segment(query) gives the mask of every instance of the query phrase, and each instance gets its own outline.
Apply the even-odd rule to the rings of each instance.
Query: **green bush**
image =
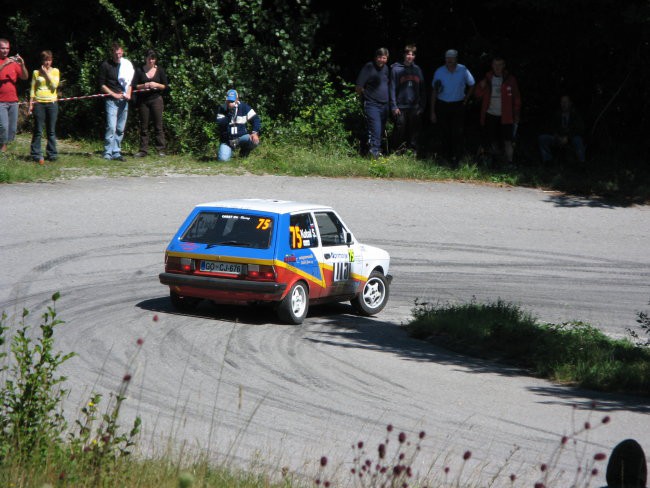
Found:
[[[11,354],[0,350],[0,371],[4,382],[0,391],[0,467],[0,484],[5,474],[11,479],[11,469],[17,469],[26,475],[28,470],[40,471],[43,464],[54,470],[58,465],[75,466],[83,471],[93,473],[93,486],[99,486],[116,461],[130,454],[140,430],[141,419],[137,416],[132,427],[128,432],[122,432],[119,423],[119,412],[132,376],[126,373],[118,390],[112,397],[104,413],[99,412],[100,394],[93,393],[89,402],[81,409],[81,418],[76,421],[77,429],[69,431],[62,407],[62,402],[68,391],[62,387],[67,378],[57,373],[60,366],[76,354],[54,351],[54,330],[64,322],[58,319],[54,305],[61,295],[55,293],[52,297],[53,303],[42,316],[39,327],[40,333],[33,337],[33,328],[26,323],[29,313],[25,308],[18,329],[9,341]],[[0,318],[0,347],[7,342],[5,336],[9,328],[5,324],[8,318],[4,312]],[[75,475],[69,472],[68,480]]]
[[[24,310],[19,328],[10,343],[12,361],[2,366],[2,374],[6,377],[0,395],[0,426],[3,434],[0,438],[0,459],[4,459],[10,455],[25,459],[42,459],[47,453],[51,445],[59,439],[66,428],[66,423],[61,411],[61,403],[67,391],[59,386],[67,379],[58,375],[57,369],[75,354],[54,352],[54,329],[64,322],[57,318],[55,308],[51,305],[42,316],[42,322],[39,327],[40,335],[35,338],[30,337],[30,326],[25,322],[29,312]],[[1,342],[5,343],[4,334],[8,329],[4,325],[7,314],[3,314],[0,323]],[[52,295],[53,303],[59,298],[59,293]],[[9,357],[4,353],[3,360]]]
[[[285,116],[272,123],[272,135],[274,142],[294,144],[305,146],[317,145],[345,147],[350,147],[354,140],[353,127],[355,122],[362,119],[361,105],[352,85],[341,84],[341,89],[337,90],[332,82],[324,82],[315,92],[312,102],[300,108],[296,117],[292,120],[287,120]]]

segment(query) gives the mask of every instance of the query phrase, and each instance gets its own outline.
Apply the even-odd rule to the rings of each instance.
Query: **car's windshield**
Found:
[[[264,217],[232,212],[213,212],[205,211],[199,213],[183,235],[181,241],[205,244],[212,246],[233,246],[266,249],[270,245],[273,226],[273,219],[269,217]]]

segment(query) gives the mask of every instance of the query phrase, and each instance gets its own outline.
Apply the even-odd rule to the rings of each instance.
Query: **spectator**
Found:
[[[376,158],[382,156],[381,149],[382,136],[385,130],[388,115],[389,103],[389,69],[387,65],[389,54],[387,48],[379,48],[375,53],[374,60],[364,65],[356,80],[356,91],[362,98],[367,125],[369,149],[371,157]]]
[[[421,123],[421,115],[424,111],[426,104],[426,91],[423,73],[419,66],[415,64],[416,45],[407,45],[404,50],[404,58],[403,63],[397,62],[391,66],[390,77],[390,107],[395,121],[394,138],[394,146],[397,150],[410,149],[417,153],[418,139]]]
[[[121,152],[121,146],[128,115],[128,103],[131,97],[134,72],[132,64],[128,59],[124,58],[122,46],[115,41],[111,48],[112,58],[104,61],[100,67],[99,82],[101,91],[108,95],[105,102],[106,118],[106,127],[103,158],[107,160],[126,161]]]
[[[47,136],[46,155],[48,161],[54,161],[58,158],[56,132],[56,124],[58,113],[57,90],[60,79],[60,74],[57,68],[52,67],[53,57],[51,50],[41,51],[41,67],[33,72],[30,93],[30,99],[29,112],[34,114],[33,132],[30,151],[32,159],[40,164],[44,164],[41,142],[42,133],[45,126]]]
[[[439,123],[441,127],[443,148],[443,155],[456,164],[464,153],[463,142],[464,120],[465,107],[474,90],[475,81],[470,71],[463,65],[458,63],[458,51],[451,49],[445,52],[445,64],[436,70],[432,82],[433,89],[431,99],[430,117],[432,123]]]
[[[13,141],[17,132],[18,110],[18,97],[16,87],[18,79],[28,80],[28,70],[23,59],[17,53],[14,57],[9,57],[10,47],[10,42],[6,39],[2,38],[0,41],[0,152],[4,153],[7,149],[7,144]]]
[[[545,163],[552,161],[553,157],[552,148],[566,148],[571,144],[580,163],[585,163],[585,149],[583,136],[585,127],[583,120],[579,113],[574,108],[571,99],[567,94],[560,97],[560,108],[553,117],[551,129],[553,134],[543,134],[539,136],[539,145],[542,162]]]
[[[483,129],[483,147],[491,149],[492,154],[497,155],[500,150],[500,145],[503,144],[507,164],[511,166],[513,162],[513,139],[516,125],[520,122],[521,96],[516,78],[505,69],[506,63],[503,58],[497,56],[492,59],[491,69],[482,81],[477,84],[476,95],[481,100],[480,122]]]
[[[136,94],[135,99],[139,114],[140,126],[140,148],[134,157],[143,157],[148,154],[149,144],[149,120],[152,119],[155,133],[155,146],[159,156],[164,156],[166,143],[163,126],[163,114],[164,104],[162,93],[169,85],[167,76],[163,68],[157,65],[157,55],[154,49],[150,49],[146,52],[144,65],[136,69],[133,85],[139,90],[152,90]]]
[[[231,89],[227,92],[225,104],[219,107],[217,113],[216,120],[220,130],[220,136],[221,142],[219,147],[218,156],[218,161],[227,161],[231,159],[233,149],[240,148],[240,156],[245,157],[260,143],[259,135],[261,130],[261,120],[258,114],[247,104],[240,101],[236,90]],[[249,133],[247,125],[250,121],[253,130]]]
[[[615,446],[611,454],[606,471],[607,488],[646,488],[647,478],[647,467],[645,455],[643,450],[639,443],[633,439],[626,439]]]

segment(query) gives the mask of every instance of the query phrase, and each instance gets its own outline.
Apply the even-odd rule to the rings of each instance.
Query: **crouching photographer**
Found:
[[[227,161],[231,159],[233,151],[239,148],[241,157],[245,157],[260,143],[259,136],[261,128],[261,120],[258,114],[246,103],[239,101],[237,90],[231,89],[227,93],[225,103],[218,108],[216,119],[220,132],[220,144],[218,154],[218,161]],[[252,130],[249,134],[248,128],[249,122]]]

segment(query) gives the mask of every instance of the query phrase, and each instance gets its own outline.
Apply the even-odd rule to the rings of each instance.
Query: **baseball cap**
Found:
[[[458,57],[458,51],[454,49],[450,49],[446,51],[445,56],[447,58],[454,58]]]
[[[238,94],[236,90],[232,89],[231,89],[227,91],[226,100],[229,101],[236,101],[238,97]]]

